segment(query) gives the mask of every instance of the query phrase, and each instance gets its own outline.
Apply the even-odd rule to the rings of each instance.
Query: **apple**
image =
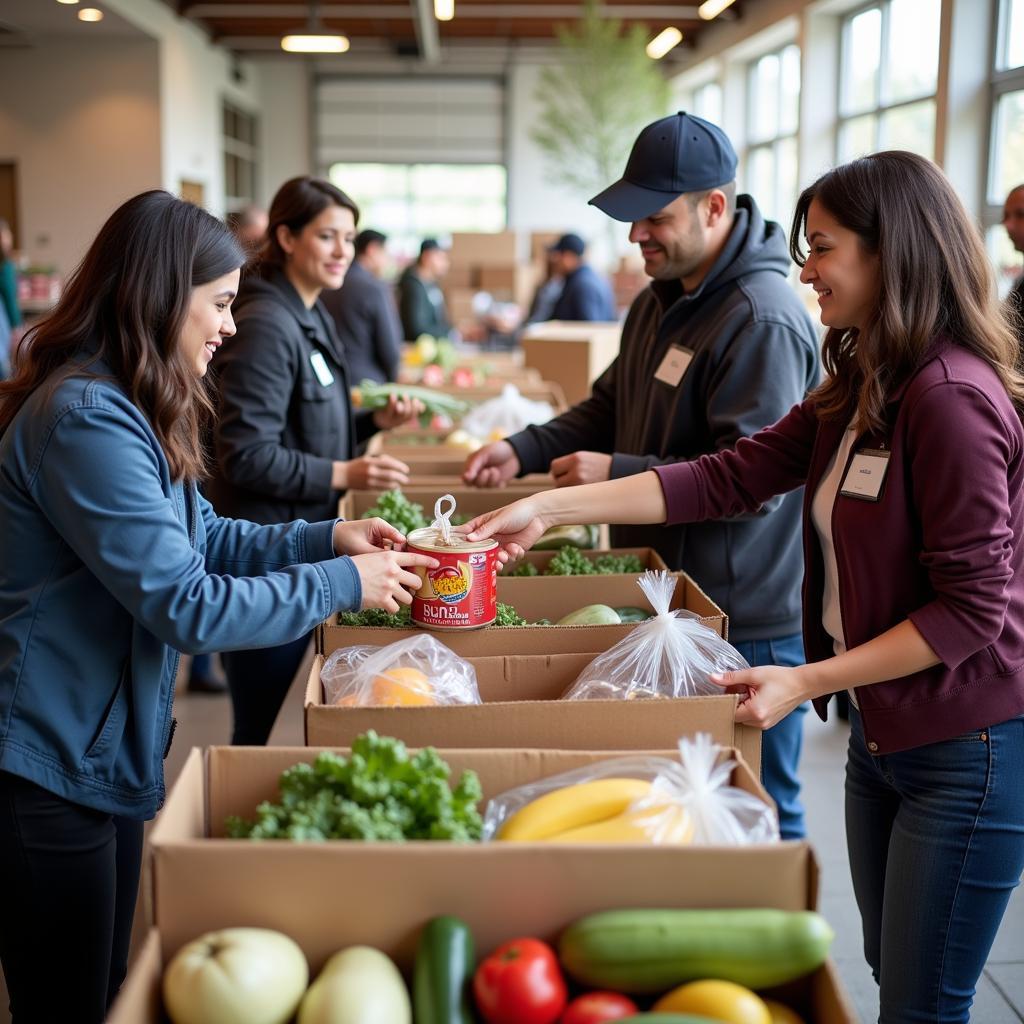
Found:
[[[174,1024],[284,1024],[291,1019],[305,991],[309,977],[308,965],[300,947],[288,936],[272,930],[256,928],[230,928],[206,934],[183,947],[175,954],[164,975],[163,990],[166,1009]]]

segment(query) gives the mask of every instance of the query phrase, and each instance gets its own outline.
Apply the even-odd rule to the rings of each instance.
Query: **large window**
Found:
[[[1024,0],[1000,0],[997,39],[992,80],[992,114],[986,213],[989,252],[997,268],[1001,293],[1006,292],[1021,272],[1021,254],[1015,251],[1001,223],[1004,202],[1010,190],[1024,183]]]
[[[223,105],[223,141],[225,184],[225,213],[237,212],[253,202],[257,192],[258,136],[258,125],[256,117],[226,101]]]
[[[361,225],[382,231],[390,237],[389,245],[398,256],[413,257],[423,237],[444,237],[453,232],[473,231],[494,233],[506,227],[506,168],[500,165],[336,163],[330,167],[329,179],[352,197],[361,208]]]
[[[788,225],[798,191],[798,156],[797,133],[799,125],[800,51],[796,45],[789,45],[779,51],[765,55],[749,65],[747,77],[747,124],[743,190],[755,196],[766,217]]]
[[[848,17],[843,23],[837,159],[841,162],[882,149],[906,149],[934,159],[936,95],[938,69],[941,0],[883,0]]]
[[[693,97],[693,108],[692,113],[716,125],[721,126],[723,113],[723,97],[721,85],[713,81],[705,84],[694,90]]]

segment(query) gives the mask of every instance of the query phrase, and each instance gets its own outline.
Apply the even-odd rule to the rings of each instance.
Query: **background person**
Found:
[[[333,320],[342,344],[351,380],[355,383],[368,379],[378,383],[397,381],[401,357],[402,329],[398,315],[392,288],[382,279],[387,267],[386,236],[379,231],[365,229],[356,235],[353,261],[346,274],[341,288],[322,292],[322,302]]]
[[[1024,379],[1015,369],[1018,346],[996,303],[992,269],[976,226],[940,169],[916,154],[886,151],[831,170],[800,195],[791,236],[793,255],[819,299],[827,380],[779,422],[725,451],[621,480],[542,493],[467,524],[472,539],[499,534],[513,553],[553,524],[585,522],[682,523],[749,513],[774,496],[805,484],[803,541],[807,557],[803,632],[810,663],[794,668],[766,666],[723,675],[716,680],[741,696],[736,719],[765,729],[809,697],[823,719],[829,694],[849,689],[852,706],[846,782],[846,834],[855,894],[862,917],[865,956],[880,987],[880,1021],[902,1024],[917,1021],[967,1022],[974,991],[1012,891],[1024,870],[1024,524]]]
[[[1005,201],[1002,223],[1016,251],[1024,253],[1024,184],[1020,184],[1010,191]],[[1007,305],[1020,348],[1024,351],[1024,270],[1016,280],[1007,298]]]
[[[249,204],[242,209],[229,215],[227,219],[227,223],[249,256],[256,255],[265,242],[269,220],[267,211],[257,204]]]
[[[630,240],[639,245],[651,283],[634,301],[624,323],[619,355],[595,383],[590,397],[554,420],[481,449],[466,461],[466,480],[486,487],[528,473],[551,471],[558,487],[625,477],[727,448],[781,417],[819,381],[818,340],[808,314],[787,279],[791,264],[782,227],[764,220],[754,198],[735,193],[736,154],[724,132],[707,121],[680,113],[653,123],[640,132],[621,178],[591,202],[617,220],[631,221]],[[751,664],[799,665],[804,659],[800,630],[800,589],[804,566],[800,542],[800,494],[794,493],[771,501],[755,513],[716,522],[666,528],[616,527],[611,534],[615,547],[655,547],[671,569],[688,572],[729,615],[731,640]],[[764,735],[761,766],[766,787],[778,806],[783,837],[800,839],[805,832],[798,771],[805,707]]]
[[[141,862],[144,820],[153,817],[164,799],[163,763],[173,735],[172,705],[178,652],[291,641],[337,610],[407,604],[420,556],[380,550],[381,543],[400,539],[386,523],[297,522],[268,528],[218,518],[194,485],[204,472],[202,422],[212,411],[202,380],[214,350],[234,331],[230,310],[245,255],[222,223],[193,205],[156,190],[127,201],[106,222],[51,315],[33,329],[15,378],[0,385],[0,561],[0,873],[4,881],[0,955],[15,1022],[100,1024],[124,977]]]
[[[562,288],[551,312],[550,319],[560,321],[612,322],[618,319],[613,294],[607,281],[595,272],[591,266],[584,262],[585,243],[578,234],[569,233],[562,236],[550,249],[550,255],[554,268],[554,274],[563,280]]]
[[[403,272],[398,282],[399,306],[404,338],[412,342],[424,334],[437,338],[448,337],[451,332],[451,324],[443,293],[438,283],[448,271],[450,264],[448,252],[434,239],[428,238],[421,243],[418,259]]]
[[[272,525],[302,519],[317,521],[336,515],[339,497],[347,489],[384,489],[408,482],[408,466],[386,455],[355,457],[355,446],[379,430],[402,424],[422,411],[419,403],[396,401],[376,412],[352,413],[348,368],[332,322],[318,297],[323,288],[339,288],[351,260],[358,210],[349,197],[327,181],[301,176],[283,184],[272,201],[268,236],[257,270],[245,280],[234,308],[237,333],[214,360],[220,403],[215,435],[216,464],[206,491],[219,514]],[[234,714],[233,743],[264,744],[308,644],[308,635],[256,651],[229,651],[221,655],[231,694]]]

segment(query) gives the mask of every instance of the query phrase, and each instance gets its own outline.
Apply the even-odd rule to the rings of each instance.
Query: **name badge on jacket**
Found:
[[[853,456],[841,487],[841,494],[848,497],[877,502],[880,498],[885,478],[890,462],[890,451],[883,449],[861,449]]]
[[[679,345],[672,345],[665,355],[655,374],[655,379],[673,387],[677,387],[693,359],[693,351]]]
[[[323,387],[329,387],[334,383],[335,379],[328,366],[321,352],[315,350],[310,356],[310,363],[319,382]]]

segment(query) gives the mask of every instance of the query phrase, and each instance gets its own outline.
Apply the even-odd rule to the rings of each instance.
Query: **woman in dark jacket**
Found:
[[[934,164],[913,154],[887,151],[835,168],[805,190],[798,201],[791,237],[791,252],[819,298],[827,380],[780,421],[727,450],[619,480],[546,492],[475,520],[476,538],[500,533],[510,549],[532,544],[546,528],[563,522],[682,523],[754,513],[772,496],[804,486],[804,639],[809,663],[798,668],[758,667],[711,678],[740,696],[736,719],[766,729],[809,697],[823,718],[828,695],[849,691],[851,730],[846,776],[846,836],[855,894],[862,917],[865,956],[880,987],[880,1021],[889,1024],[929,1021],[966,1024],[976,986],[1009,899],[1024,870],[1024,598],[1024,380],[1016,370],[1017,343],[995,303],[992,273],[982,240],[951,185]]]
[[[358,210],[352,199],[327,181],[302,176],[286,182],[276,193],[269,212],[268,235],[258,268],[242,285],[234,311],[237,334],[218,354],[213,366],[218,382],[220,402],[215,438],[216,466],[206,492],[220,515],[271,525],[301,519],[316,522],[336,515],[339,496],[347,489],[387,488],[408,482],[408,467],[387,455],[355,457],[355,447],[378,431],[402,424],[423,410],[420,404],[393,400],[387,409],[353,414],[344,354],[331,319],[318,299],[322,288],[339,288],[351,261]],[[234,708],[234,744],[264,744],[306,648],[308,636],[291,643],[255,651],[227,652],[222,657]]]

